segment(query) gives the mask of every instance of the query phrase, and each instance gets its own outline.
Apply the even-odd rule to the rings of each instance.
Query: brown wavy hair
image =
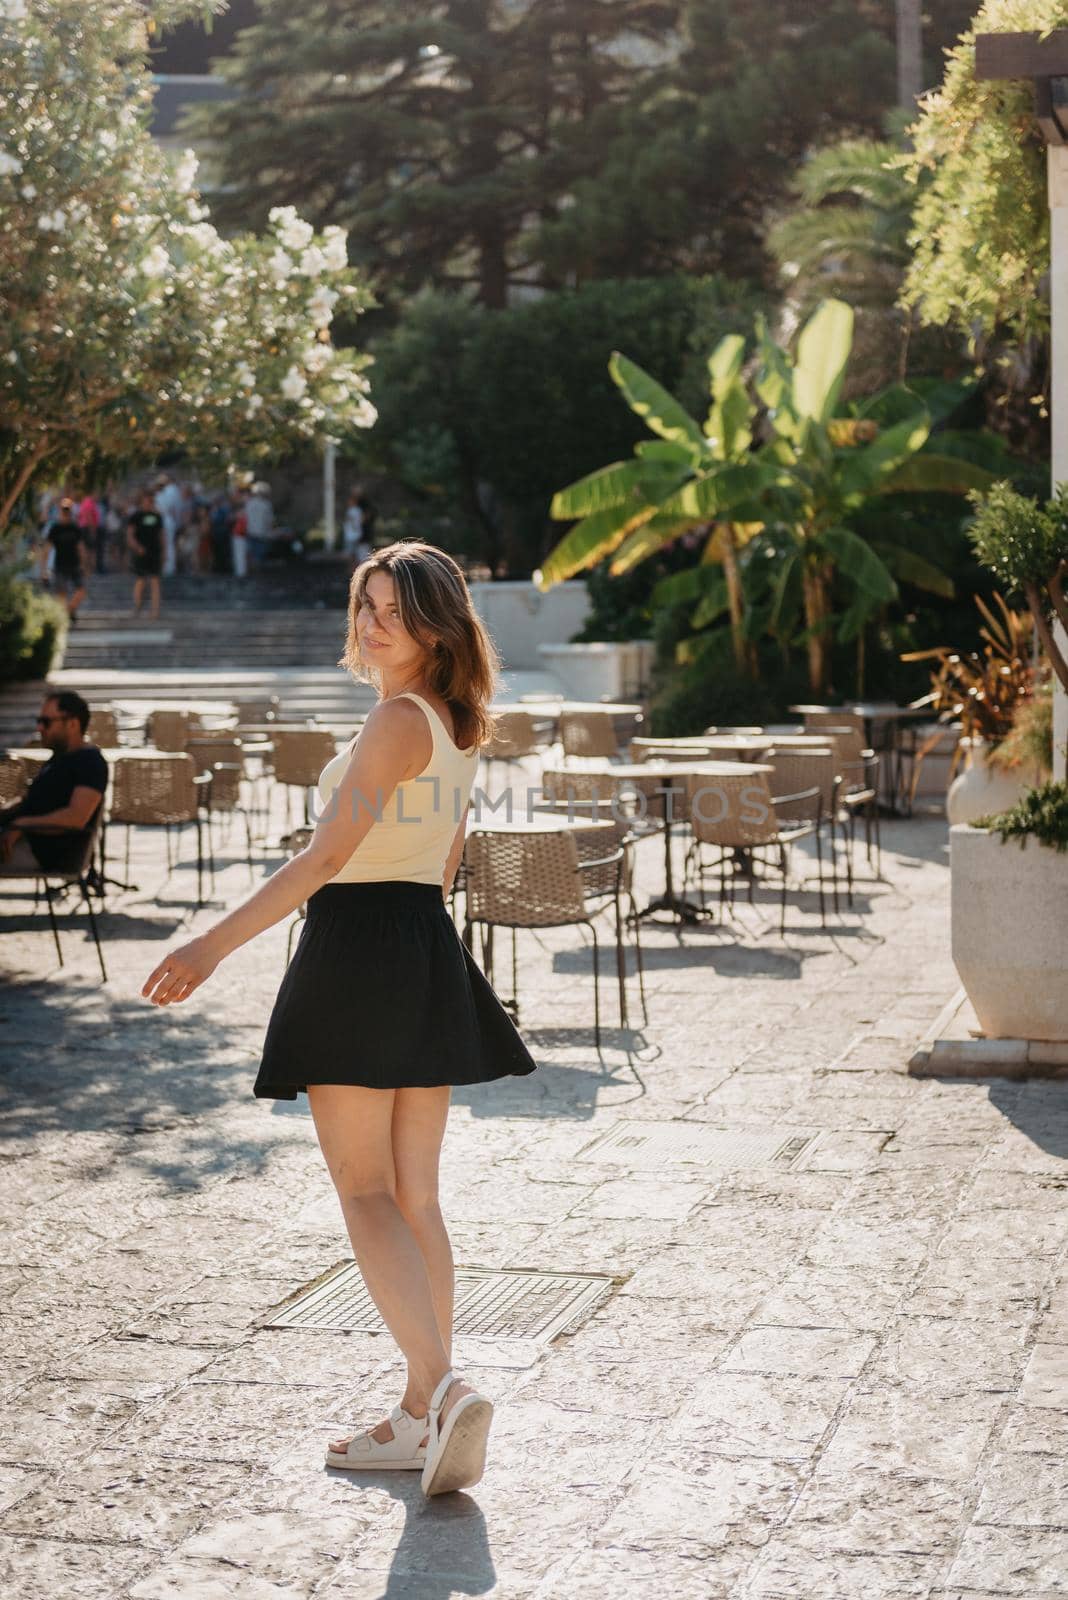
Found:
[[[339,663],[358,678],[378,686],[378,674],[359,657],[356,621],[369,577],[376,572],[386,572],[393,580],[398,612],[404,628],[424,647],[427,656],[426,679],[428,686],[448,702],[454,717],[455,743],[462,748],[485,745],[494,735],[494,719],[488,708],[497,687],[500,660],[498,652],[474,606],[463,572],[452,556],[430,543],[406,539],[384,547],[355,568],[350,585],[346,646]]]

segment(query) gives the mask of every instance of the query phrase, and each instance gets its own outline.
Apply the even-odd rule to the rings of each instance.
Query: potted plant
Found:
[[[1068,896],[1068,783],[1051,782],[1026,791],[1010,809],[972,824],[951,827],[952,954],[983,1031],[990,1037],[1068,1042],[1068,919],[1063,915]],[[1068,626],[1068,609],[1061,586],[1068,571],[1068,500],[1063,485],[1051,502],[1042,506],[1001,483],[977,501],[978,512],[971,535],[978,559],[1026,599],[1056,682],[1068,693],[1068,663],[1053,632],[1053,616]],[[1063,762],[1063,752],[1055,751],[1054,761]]]
[[[992,611],[978,595],[974,599],[983,619],[981,650],[963,653],[945,647],[902,654],[903,661],[934,661],[930,704],[939,721],[961,729],[951,768],[952,774],[963,757],[965,768],[952,780],[945,805],[950,824],[967,822],[1009,808],[1026,788],[1040,782],[1050,765],[1035,759],[1032,742],[1022,737],[1036,695],[1036,675],[1032,660],[1033,622],[1029,610],[1013,611],[997,593]],[[941,730],[917,751],[916,772],[928,750],[941,742]]]

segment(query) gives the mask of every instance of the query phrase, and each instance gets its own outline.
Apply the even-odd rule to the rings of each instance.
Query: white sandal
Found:
[[[486,1397],[474,1391],[458,1399],[441,1423],[440,1414],[450,1387],[459,1380],[457,1374],[449,1370],[441,1380],[430,1399],[428,1411],[429,1439],[421,1481],[423,1494],[430,1496],[470,1487],[480,1480],[484,1472],[487,1440],[493,1414],[493,1405]]]
[[[353,1471],[396,1470],[421,1470],[425,1464],[428,1449],[422,1442],[429,1434],[429,1417],[415,1418],[398,1405],[388,1415],[394,1437],[384,1442],[375,1439],[369,1431],[354,1436],[349,1440],[344,1453],[328,1450],[325,1456],[326,1464],[332,1467]]]

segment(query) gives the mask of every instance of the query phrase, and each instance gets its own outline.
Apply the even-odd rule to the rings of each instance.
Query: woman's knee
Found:
[[[436,1184],[427,1182],[421,1178],[410,1179],[404,1176],[398,1176],[396,1187],[396,1203],[408,1222],[416,1226],[423,1221],[433,1221],[440,1217],[439,1197]]]

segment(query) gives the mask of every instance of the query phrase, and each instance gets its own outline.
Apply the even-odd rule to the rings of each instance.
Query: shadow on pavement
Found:
[[[245,1139],[217,1113],[246,1098],[257,1065],[244,1026],[228,1027],[223,1016],[150,1007],[138,998],[118,996],[92,979],[65,974],[8,986],[0,1015],[0,1138],[10,1159],[49,1133],[111,1132],[122,1140],[121,1159],[175,1188],[189,1189],[235,1171],[247,1176],[261,1169],[271,1157],[271,1143]]]
[[[462,1491],[427,1499],[422,1495],[417,1472],[357,1474],[331,1471],[332,1478],[345,1479],[354,1494],[372,1487],[377,1491],[385,1490],[405,1508],[405,1521],[380,1600],[447,1600],[456,1595],[482,1595],[495,1587],[498,1579],[492,1555],[484,1514],[472,1496]]]

